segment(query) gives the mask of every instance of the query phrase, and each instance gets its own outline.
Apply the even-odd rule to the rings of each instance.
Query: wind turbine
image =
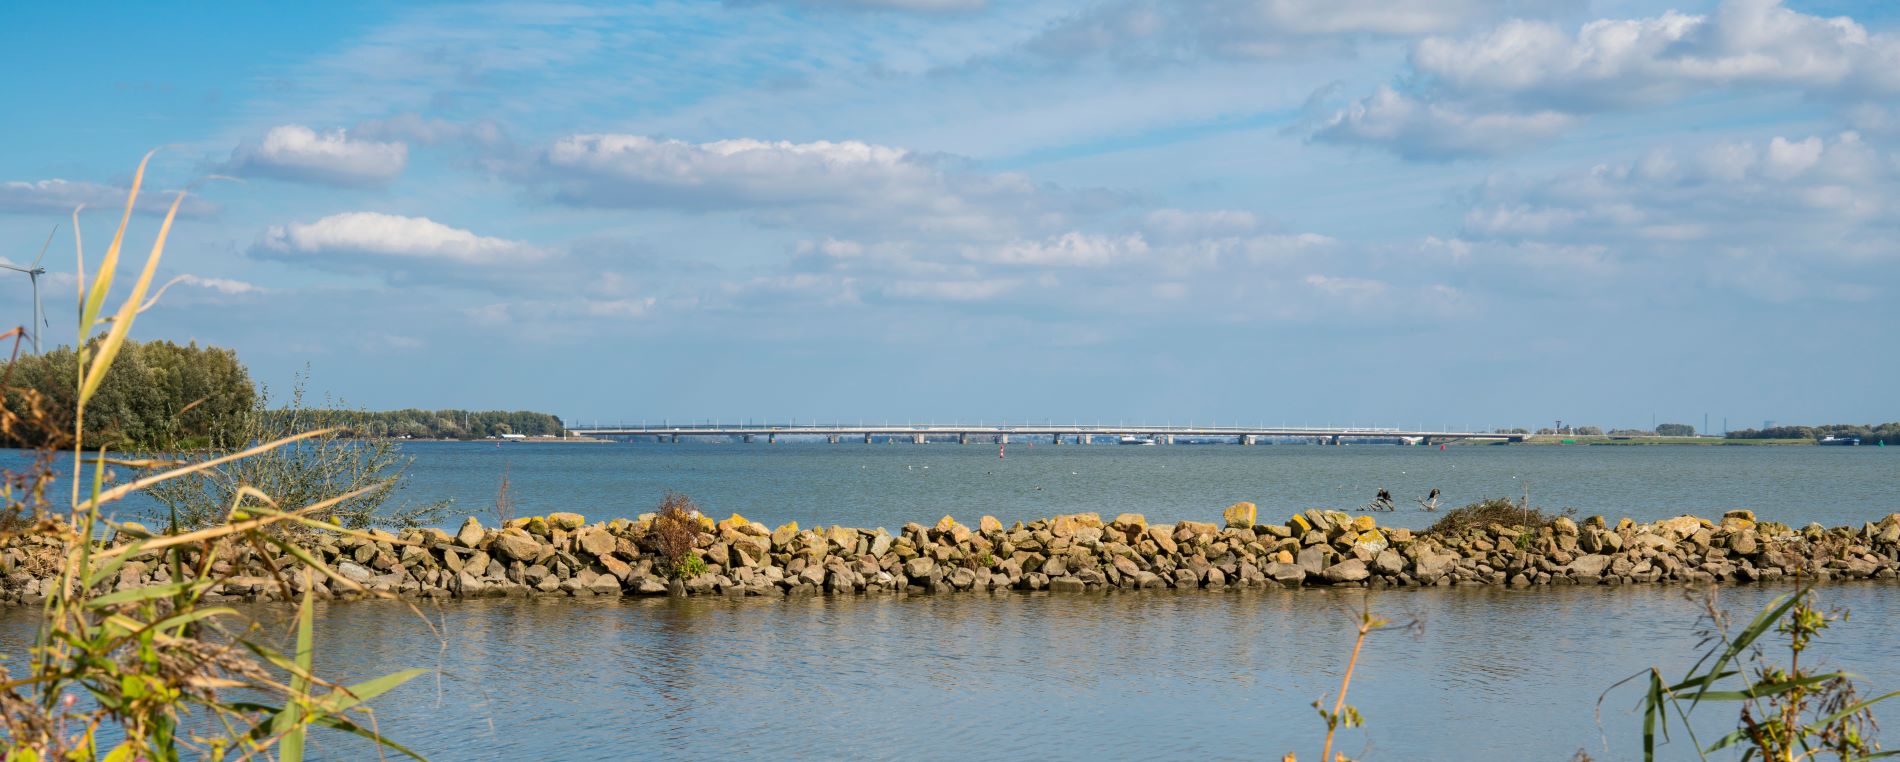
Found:
[[[0,268],[21,272],[28,275],[32,284],[33,296],[32,340],[34,354],[39,354],[41,350],[41,330],[46,323],[43,315],[38,288],[38,277],[47,271],[40,264],[57,229],[56,225],[30,268],[25,268],[8,263],[0,263]]]

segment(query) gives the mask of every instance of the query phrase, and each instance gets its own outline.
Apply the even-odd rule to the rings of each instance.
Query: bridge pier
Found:
[[[1421,439],[1422,446],[1429,447],[1433,444],[1432,438],[1428,436]]]
[[[1333,435],[1330,439],[1329,445],[1337,446],[1341,444],[1341,437],[1337,435]]]
[[[1167,434],[1162,437],[1162,444],[1173,445],[1174,443],[1174,434]]]
[[[840,441],[840,435],[828,435],[827,439],[830,444],[838,444]]]
[[[776,433],[768,435],[767,444],[776,444]]]
[[[1058,445],[1058,446],[1062,444],[1062,435],[1058,433],[1052,435],[1052,445]]]
[[[1255,439],[1254,435],[1240,435],[1238,443],[1243,446],[1251,446],[1255,444]]]
[[[959,445],[963,445],[968,444],[968,432],[959,432],[957,441]]]
[[[743,443],[750,444],[754,442],[754,436],[749,434],[748,434],[742,436]]]
[[[679,434],[674,434],[670,436],[670,443],[676,444],[679,443]]]
[[[873,443],[872,434],[867,432],[863,437],[863,443],[867,445]]]
[[[1077,445],[1087,445],[1092,444],[1092,435],[1085,433],[1081,433],[1077,435]]]
[[[912,444],[925,444],[926,439],[926,435],[921,433],[912,434]]]
[[[1007,444],[1009,441],[1009,434],[997,434],[994,439],[994,443],[999,444]]]

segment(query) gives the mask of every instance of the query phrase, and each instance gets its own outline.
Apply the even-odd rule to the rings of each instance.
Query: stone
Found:
[[[367,584],[373,576],[369,570],[355,563],[346,561],[337,565],[337,572],[346,579],[359,584]]]
[[[989,515],[984,515],[979,519],[978,530],[985,534],[1003,531],[1004,528],[1000,521],[994,517]]]
[[[1327,565],[1328,552],[1322,546],[1312,546],[1301,549],[1297,555],[1295,563],[1306,570],[1307,574],[1319,574]]]
[[[1070,576],[1052,578],[1048,584],[1051,592],[1079,593],[1086,591],[1086,584],[1081,579]]]
[[[715,524],[715,531],[723,535],[741,531],[753,523],[738,513],[733,513],[726,519],[719,521]]]
[[[1360,549],[1374,555],[1385,550],[1391,545],[1385,536],[1375,528],[1358,533],[1354,540],[1352,547],[1356,549]],[[1372,517],[1359,517],[1369,519]]]
[[[784,549],[789,547],[792,542],[800,533],[798,522],[792,521],[777,527],[771,534],[771,544],[774,549]]]
[[[565,531],[573,531],[586,524],[585,518],[581,514],[570,512],[556,512],[547,515],[545,519],[548,523]]]
[[[1611,557],[1599,554],[1589,554],[1578,557],[1565,567],[1568,572],[1576,576],[1586,578],[1596,578],[1602,576],[1603,571],[1611,562]]]
[[[485,535],[485,531],[476,517],[470,516],[464,522],[455,536],[455,541],[463,547],[475,548]]]
[[[542,537],[550,537],[552,532],[550,523],[543,517],[536,516],[534,517],[527,517],[519,527],[530,534]]]
[[[1553,521],[1552,526],[1556,534],[1567,536],[1577,536],[1580,530],[1575,521],[1566,516],[1560,516]]]
[[[1326,568],[1322,571],[1321,576],[1329,582],[1334,583],[1355,582],[1365,580],[1370,574],[1364,562],[1355,558],[1344,560]]]
[[[1148,524],[1144,515],[1139,513],[1121,513],[1111,522],[1111,526],[1133,532],[1137,534],[1144,533],[1148,530]]]
[[[889,551],[893,543],[894,539],[888,532],[880,527],[872,537],[869,549],[869,554],[875,557],[882,557]]]
[[[1388,548],[1377,553],[1373,563],[1373,568],[1379,573],[1385,575],[1397,575],[1403,572],[1405,567],[1405,559],[1398,553]]]
[[[1233,504],[1223,511],[1223,519],[1226,527],[1236,529],[1251,529],[1257,522],[1257,507],[1254,503],[1244,501]]]
[[[1053,519],[1050,526],[1050,532],[1056,537],[1060,538],[1077,536],[1086,528],[1102,529],[1103,525],[1098,513],[1078,513],[1058,516]],[[1096,536],[1100,536],[1099,531]]]
[[[1286,587],[1298,587],[1302,584],[1308,573],[1304,567],[1294,564],[1275,562],[1267,565],[1263,570],[1265,576]]]
[[[511,529],[495,534],[492,547],[503,557],[528,562],[536,560],[541,553],[541,546],[535,539],[519,529]]]
[[[1169,555],[1175,555],[1178,551],[1178,545],[1172,538],[1172,528],[1166,525],[1150,526],[1147,532],[1147,536],[1157,547],[1160,552]]]
[[[610,534],[605,528],[598,526],[584,528],[577,532],[574,537],[575,542],[582,551],[598,557],[603,557],[611,555],[617,547],[617,539]]]
[[[905,563],[904,568],[906,575],[913,579],[919,579],[927,577],[936,569],[936,563],[931,557],[921,556]]]
[[[1377,526],[1374,517],[1367,515],[1362,515],[1353,518],[1351,522],[1351,530],[1356,533],[1365,533],[1375,531]]]

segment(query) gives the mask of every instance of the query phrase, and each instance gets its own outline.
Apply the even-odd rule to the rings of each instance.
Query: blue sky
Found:
[[[1721,421],[1893,420],[1900,260],[1900,16],[1885,2],[1369,0],[740,0],[654,3],[125,7],[109,13],[42,5],[13,10],[0,38],[7,152],[0,156],[0,236],[8,261],[28,261],[56,223],[46,290],[53,342],[71,342],[72,206],[97,257],[138,156],[161,145],[147,189],[193,191],[165,258],[166,277],[183,277],[137,332],[235,347],[260,380],[280,389],[307,367],[313,390],[369,407],[533,407],[579,421],[701,418],[1119,420],[1477,426]],[[30,292],[0,280],[0,317],[25,323]],[[157,219],[140,215],[131,240],[149,241]]]

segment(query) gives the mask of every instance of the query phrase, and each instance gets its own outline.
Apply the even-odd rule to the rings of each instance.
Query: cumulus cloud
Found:
[[[1766,141],[1732,141],[1687,148],[1657,148],[1638,158],[1535,178],[1500,176],[1487,179],[1463,220],[1464,235],[1473,239],[1564,246],[1602,246],[1634,258],[1662,253],[1725,257],[1785,256],[1812,263],[1892,256],[1900,238],[1891,221],[1900,213],[1900,158],[1865,143],[1856,132],[1832,136],[1774,137]]]
[[[1824,18],[1785,8],[1779,0],[1724,0],[1712,14],[1694,15],[1672,11],[1652,18],[1590,20],[1571,33],[1548,22],[1517,19],[1468,38],[1430,37],[1418,42],[1410,59],[1409,88],[1403,93],[1388,87],[1335,113],[1316,128],[1320,140],[1382,145],[1410,159],[1431,159],[1512,152],[1548,140],[1592,113],[1671,103],[1712,88],[1782,89],[1854,102],[1900,95],[1900,36],[1873,32],[1847,17]]]
[[[1345,144],[1366,144],[1387,147],[1407,159],[1434,160],[1506,154],[1550,139],[1575,121],[1572,116],[1549,110],[1532,113],[1464,113],[1455,107],[1416,100],[1389,88],[1382,88],[1375,94],[1331,116],[1312,135],[1318,141]]]
[[[62,178],[36,181],[11,181],[0,183],[0,212],[31,214],[68,214],[81,204],[92,210],[107,209],[122,210],[127,197],[127,188],[82,181],[69,181]],[[136,209],[139,213],[163,215],[169,207],[173,192],[153,192],[148,189],[143,192]],[[180,206],[180,216],[205,216],[216,212],[218,207],[195,196],[187,196]]]
[[[407,144],[352,137],[344,128],[318,132],[306,126],[293,124],[274,127],[260,141],[239,146],[225,165],[225,171],[240,175],[268,177],[282,180],[348,187],[380,186],[386,184],[402,173],[407,164]]]
[[[1107,206],[1120,202],[1106,194],[1073,192],[1037,184],[1017,173],[977,173],[952,157],[921,155],[906,149],[854,141],[802,143],[737,139],[695,143],[624,134],[588,134],[561,138],[513,173],[515,179],[543,189],[558,201],[578,206],[750,211],[778,224],[802,224],[813,219],[869,226],[903,226],[931,231],[993,237],[1018,232],[1019,226],[1053,224],[1075,209]]]
[[[512,265],[544,258],[547,252],[521,242],[482,236],[421,217],[410,217],[370,212],[350,212],[328,216],[307,224],[296,223],[268,228],[253,249],[254,253],[270,257],[320,264],[329,258],[346,258],[354,261],[375,260],[396,263],[437,263],[476,266]]]

